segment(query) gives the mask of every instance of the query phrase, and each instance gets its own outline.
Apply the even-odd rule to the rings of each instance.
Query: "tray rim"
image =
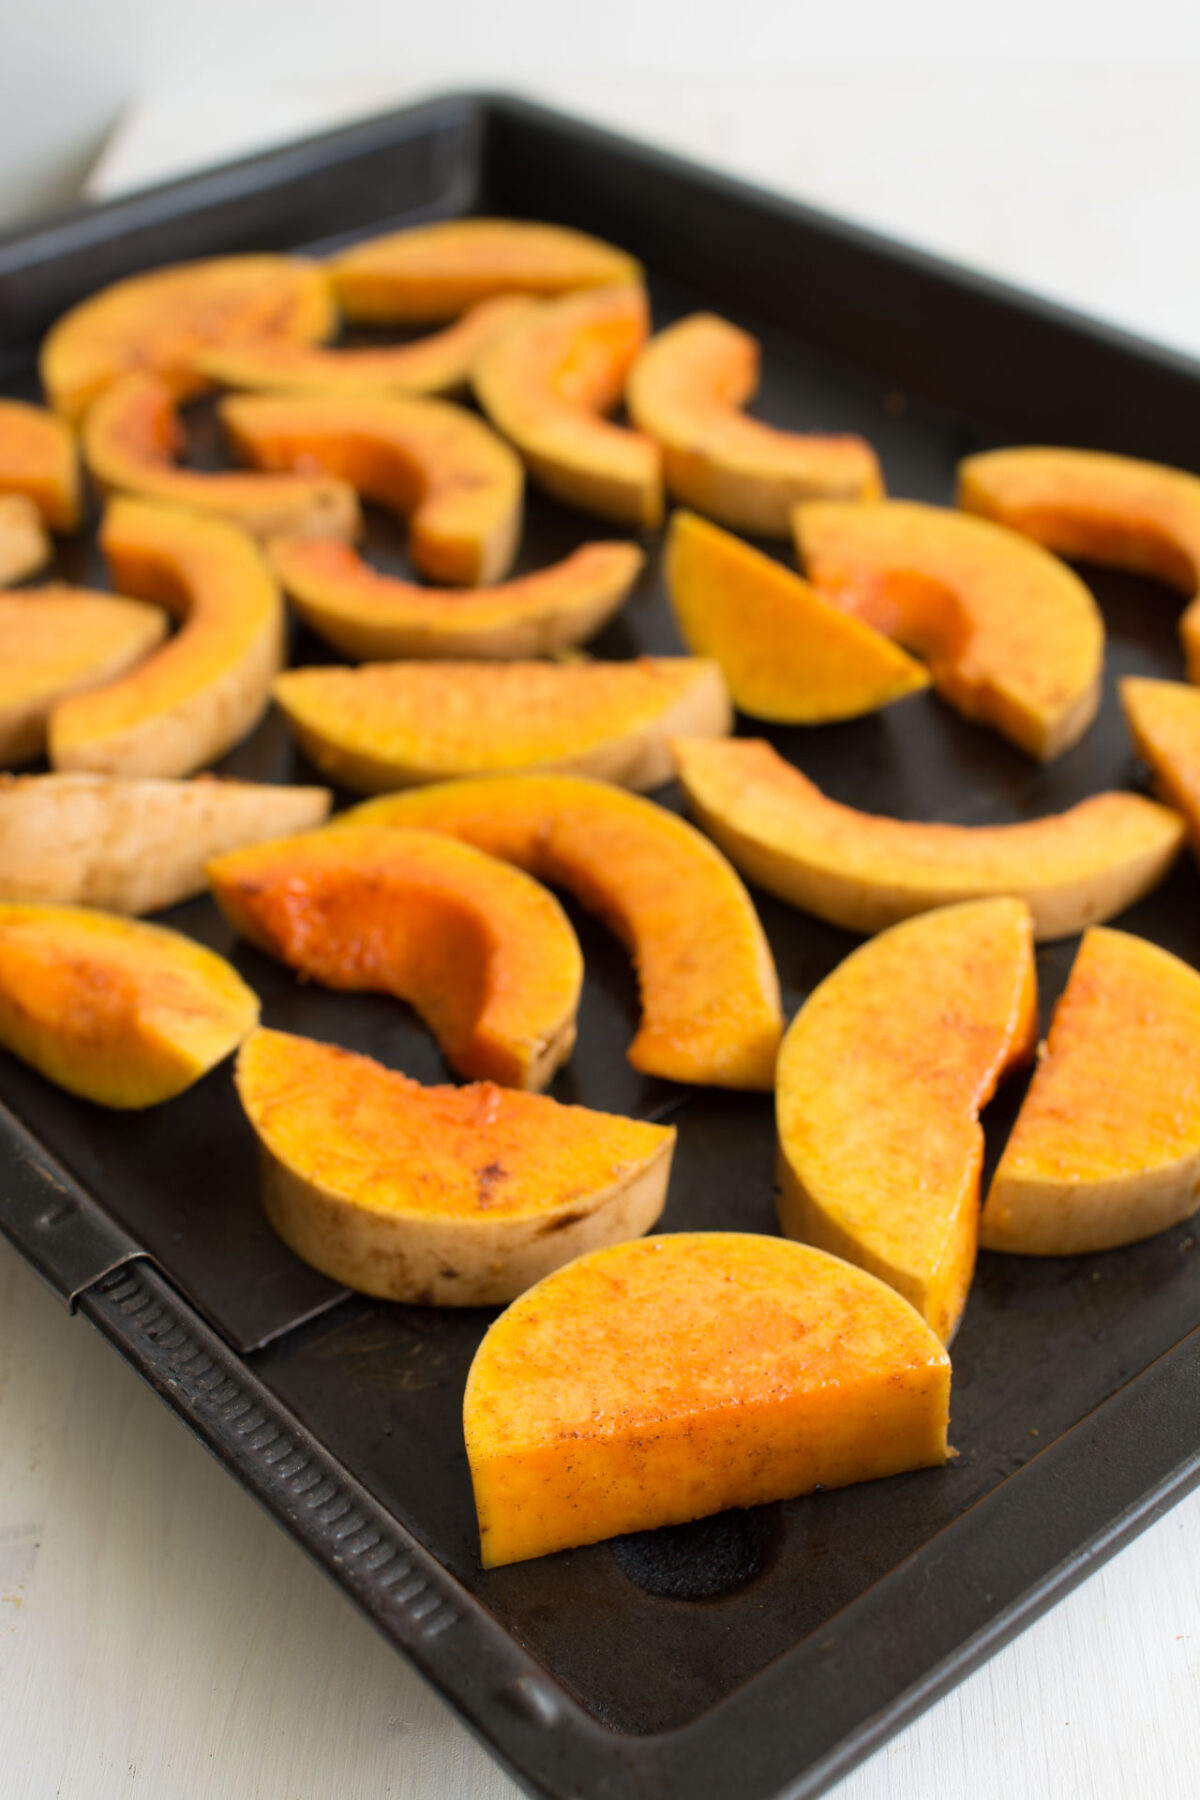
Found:
[[[699,1775],[711,1800],[814,1797],[955,1684],[1200,1482],[1200,1327],[1180,1340],[822,1627],[686,1726],[643,1736],[614,1731],[591,1715],[319,1444],[150,1261],[13,1116],[0,1108],[0,1165],[9,1177],[0,1200],[0,1230],[71,1308],[80,1310],[451,1703],[465,1721],[528,1792],[556,1797],[585,1790],[603,1800],[683,1797]],[[1200,393],[1200,361],[991,276],[636,139],[514,95],[466,90],[448,92],[137,192],[21,225],[0,235],[0,278],[128,230],[145,231],[182,211],[197,213],[446,126],[485,137],[494,122],[564,133],[745,207],[795,225],[1149,367]],[[978,1599],[989,1611],[902,1684],[796,1772],[802,1750],[779,1710],[780,1695],[821,1655],[824,1639],[893,1592],[937,1544],[962,1543],[995,1508],[1022,1496],[1044,1517],[1043,1491],[1063,1506],[1061,1461],[1075,1458],[1121,1479],[1089,1483],[1061,1556],[1014,1559]],[[279,1484],[300,1479],[311,1464],[365,1517],[362,1528],[304,1512]],[[376,1528],[376,1514],[412,1570],[391,1598],[370,1567],[378,1542],[344,1555],[343,1542]],[[245,1428],[246,1410],[228,1410],[241,1397],[275,1434]],[[1191,1421],[1194,1450],[1178,1456],[1179,1419]],[[1130,1414],[1141,1437],[1134,1457],[1131,1434],[1115,1427]],[[495,1672],[486,1693],[479,1682],[479,1658]],[[737,1753],[722,1762],[713,1732]],[[231,1382],[239,1395],[221,1401]]]

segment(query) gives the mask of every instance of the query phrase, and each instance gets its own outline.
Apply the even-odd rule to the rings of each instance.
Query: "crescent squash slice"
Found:
[[[482,301],[452,325],[419,339],[395,345],[349,347],[309,345],[272,337],[218,347],[198,354],[195,365],[210,381],[232,389],[279,393],[441,395],[467,389],[475,360],[488,343],[527,311],[531,302],[518,296],[508,295]]]
[[[327,267],[344,314],[353,321],[380,324],[413,324],[453,318],[492,296],[518,294],[550,297],[575,289],[639,280],[641,266],[628,254],[592,236],[561,226],[500,218],[472,218],[438,222],[365,240],[335,258]]]
[[[100,538],[117,586],[138,597],[158,602],[183,621],[179,632],[137,668],[109,684],[61,701],[50,716],[49,757],[55,767],[121,775],[178,776],[218,759],[252,728],[269,704],[270,686],[283,655],[284,615],[281,594],[255,542],[238,527],[183,510],[122,497],[109,504]]]
[[[347,824],[413,826],[449,834],[569,892],[607,924],[631,952],[637,969],[642,1009],[641,1025],[628,1053],[632,1065],[645,1073],[683,1082],[771,1090],[782,1021],[773,959],[748,894],[722,854],[687,823],[653,803],[602,782],[567,776],[516,776],[444,783],[368,803],[338,817]]]
[[[561,561],[542,570],[485,587],[453,590],[432,588],[379,573],[347,545],[312,538],[281,537],[270,544],[270,558],[294,608],[307,624],[343,654],[357,661],[402,658],[514,659],[544,656],[575,645],[595,634],[622,606],[642,570],[645,555],[635,544],[607,541],[583,545]]]
[[[675,1137],[674,1129],[620,1118],[483,1082],[460,1087],[422,1085],[359,1054],[274,1031],[258,1031],[241,1046],[236,1073],[239,1096],[260,1141],[263,1205],[274,1228],[299,1256],[339,1283],[392,1301],[469,1307],[505,1303],[548,1273],[585,1251],[640,1235],[655,1223],[664,1204]]]
[[[85,299],[60,318],[43,341],[39,363],[43,385],[53,408],[77,423],[100,392],[119,375],[135,369],[163,376],[178,400],[202,391],[208,384],[195,365],[195,354],[202,348],[247,337],[280,336],[305,343],[327,339],[336,329],[337,314],[328,277],[320,266],[296,257],[258,254],[226,257],[172,265],[127,277]]]
[[[661,451],[649,437],[605,418],[621,400],[628,371],[649,329],[648,300],[642,287],[617,285],[542,303],[497,339],[478,357],[473,376],[476,395],[493,424],[517,446],[533,478],[551,495],[571,505],[633,527],[654,527],[662,521]]]
[[[978,1114],[1005,1074],[1033,1056],[1038,1022],[1030,910],[1019,900],[992,899],[939,909],[894,926],[850,954],[814,991],[791,1023],[780,1052],[777,1085],[780,1224],[786,1236],[817,1245],[868,1270],[903,1294],[944,1342],[952,1336],[966,1300],[976,1257],[983,1140]]]
[[[198,470],[176,466],[188,445],[169,385],[158,376],[134,373],[115,379],[89,409],[82,428],[82,442],[89,471],[102,490],[124,492],[232,521],[261,539],[283,532],[353,538],[362,526],[356,496],[349,484],[325,476]]]
[[[1036,544],[1002,526],[947,509],[905,501],[883,501],[859,505],[814,501],[799,505],[792,515],[798,555],[811,581],[829,597],[928,661],[937,690],[962,713],[988,723],[1038,760],[1051,761],[1077,741],[1093,720],[1100,698],[1104,640],[1103,621],[1088,589],[1067,566]]]
[[[664,557],[664,575],[672,608],[684,642],[695,654],[714,657],[722,666],[735,706],[751,716],[779,722],[813,723],[859,716],[930,685],[927,670],[881,633],[834,605],[803,580],[770,557],[693,513],[678,509],[671,518]]]
[[[82,522],[82,496],[78,453],[73,431],[61,418],[44,408],[13,400],[0,400],[0,495],[22,495],[34,505],[46,526],[55,531],[70,532],[77,530]]]
[[[16,763],[41,754],[45,750],[48,721],[53,710],[69,696],[110,682],[141,662],[163,641],[168,619],[161,609],[136,601],[61,584],[0,595],[0,764]]]
[[[1200,974],[1155,944],[1109,928],[1086,932],[1051,1024],[1048,1040],[994,1177],[980,1223],[980,1243],[987,1249],[1027,1255],[1067,1255],[1106,1250],[1150,1236],[1192,1215],[1200,1204]]]
[[[721,743],[676,741],[678,771],[693,813],[745,876],[790,903],[851,931],[870,934],[917,913],[962,900],[999,895],[1019,896],[1029,905],[1039,941],[1069,936],[1130,906],[1162,880],[1183,846],[1184,826],[1177,813],[1132,793],[1110,792],[1095,795],[1063,813],[1007,826],[967,826],[901,821],[865,813],[833,801],[763,741],[739,739]]]
[[[520,535],[523,512],[523,474],[518,458],[477,415],[448,402],[427,398],[309,395],[235,395],[222,401],[219,412],[228,435],[240,459],[262,469],[319,469],[353,486],[361,496],[386,506],[408,521],[409,551],[416,566],[430,579],[466,587],[500,580],[509,570]]]
[[[471,1365],[464,1399],[464,1429],[486,1568],[602,1539],[945,1462],[951,1366],[941,1343],[907,1301],[874,1277],[815,1248],[765,1236],[712,1231],[652,1237],[594,1251],[548,1276],[514,1302],[488,1330]]]
[[[175,931],[90,910],[67,907],[0,904],[0,1044],[64,1089],[109,1107],[139,1109],[165,1101],[185,1090],[233,1050],[258,1021],[258,999],[223,958]]]
[[[51,559],[53,548],[40,513],[33,502],[21,494],[0,494],[0,588],[20,581],[40,570]]]
[[[1181,630],[1189,680],[1200,681],[1200,476],[1172,467],[1106,453],[1050,447],[1021,447],[985,453],[964,460],[959,467],[959,504],[965,509],[1025,534],[1056,553],[1152,576],[1188,595],[1192,602],[1182,615]]]
[[[1200,856],[1200,690],[1188,684],[1131,676],[1119,681],[1119,694],[1127,726],[1138,754],[1151,770],[1158,795],[1186,819],[1193,851]]]
[[[702,313],[685,318],[658,334],[640,351],[630,371],[625,400],[633,423],[661,446],[666,487],[673,497],[737,530],[760,536],[788,536],[792,505],[815,496],[852,500],[880,498],[884,492],[877,456],[866,440],[851,434],[825,435],[783,431],[749,416],[742,410],[759,389],[760,345],[754,337],[718,316]]]
[[[226,850],[319,825],[327,816],[332,798],[327,789],[201,779],[176,781],[116,777],[79,772],[0,779],[0,899],[94,906],[125,914],[150,913],[207,890],[206,862]]]
[[[558,902],[531,877],[467,845],[431,832],[364,828],[310,833],[233,852],[209,863],[213,894],[235,928],[257,947],[331,988],[385,992],[409,1002],[430,1027],[450,1065],[461,1075],[530,1090],[544,1087],[572,1051],[583,959],[576,938]]]
[[[328,778],[357,792],[380,792],[463,775],[496,775],[535,771],[592,775],[640,790],[668,781],[674,771],[668,741],[676,733],[719,734],[731,728],[731,710],[718,664],[695,658],[641,658],[626,662],[457,662],[377,663],[354,669],[323,667],[294,669],[279,677],[273,692],[307,755]]]

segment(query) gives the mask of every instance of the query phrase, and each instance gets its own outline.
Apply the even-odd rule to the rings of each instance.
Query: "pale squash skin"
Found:
[[[630,371],[625,398],[633,423],[662,447],[665,484],[673,497],[731,528],[759,536],[788,536],[791,508],[801,500],[819,496],[850,500],[879,499],[884,491],[878,460],[872,447],[861,437],[782,431],[751,417],[742,410],[759,389],[760,346],[751,335],[716,315],[700,312],[669,326],[641,349]]]
[[[154,912],[207,890],[206,865],[216,855],[249,844],[319,825],[329,813],[332,797],[328,789],[200,779],[177,781],[114,777],[80,772],[0,778],[0,899],[98,907],[127,915]]]
[[[809,996],[785,1034],[777,1069],[778,1213],[784,1234],[843,1256],[897,1288],[945,1343],[955,1334],[975,1265],[983,1139],[977,1116],[1004,1077],[1033,1056],[1038,1024],[1031,915],[1022,901],[1000,898],[939,909],[896,925],[853,952]]]
[[[949,509],[905,501],[880,501],[857,504],[811,501],[794,508],[793,529],[800,565],[819,591],[927,660],[937,691],[958,710],[991,726],[1040,762],[1055,760],[1081,737],[1094,718],[1100,700],[1104,644],[1104,623],[1088,588],[1066,565],[1036,544],[1005,527]]]
[[[595,777],[642,791],[669,781],[674,771],[670,742],[676,735],[721,736],[732,728],[732,708],[718,664],[703,659],[643,657],[630,662],[382,663],[351,669],[320,667],[289,670],[275,681],[273,693],[306,754],[328,779],[360,793],[378,793],[461,776],[551,772]]]
[[[525,576],[480,588],[450,590],[428,587],[378,573],[349,547],[307,537],[283,537],[269,544],[269,556],[297,614],[340,652],[357,661],[403,658],[514,660],[550,655],[586,641],[614,616],[626,600],[643,567],[645,554],[634,544],[607,541],[583,545],[560,562]]]
[[[211,861],[207,872],[215,899],[239,934],[304,975],[334,989],[385,992],[409,1002],[430,1026],[450,1067],[463,1076],[536,1092],[547,1084],[572,1050],[584,966],[576,937],[557,900],[528,876],[472,848],[431,832],[363,827],[303,834],[234,852]]]
[[[44,567],[53,554],[53,547],[37,506],[23,494],[0,494],[0,588],[23,580]]]
[[[642,1009],[640,1028],[627,1053],[632,1067],[664,1079],[770,1092],[783,1024],[775,966],[751,899],[720,851],[685,822],[657,805],[604,783],[577,777],[530,775],[442,783],[364,804],[338,817],[330,829],[351,825],[416,827],[444,832],[570,892],[604,922],[629,949],[637,969]]]
[[[1116,567],[1157,578],[1192,599],[1179,624],[1190,682],[1200,681],[1200,476],[1165,465],[1096,451],[1040,446],[999,450],[964,459],[958,470],[958,504],[964,509],[1020,532],[1061,555]]]
[[[348,483],[321,476],[197,470],[176,466],[188,446],[170,386],[159,377],[136,372],[116,378],[90,408],[81,429],[84,454],[91,475],[102,491],[126,493],[232,522],[263,541],[283,532],[339,539],[358,537],[362,523],[357,497]]]
[[[907,1302],[872,1276],[816,1249],[775,1238],[714,1231],[654,1237],[591,1252],[541,1281],[512,1304],[488,1330],[471,1366],[464,1401],[464,1430],[480,1527],[482,1563],[490,1568],[613,1536],[945,1462],[951,1367],[943,1346]]]
[[[1179,815],[1138,795],[1116,791],[1096,795],[1063,813],[1014,825],[976,827],[901,821],[865,813],[831,800],[763,741],[736,738],[720,742],[676,739],[673,749],[691,811],[743,875],[790,903],[853,932],[873,933],[930,908],[996,895],[1019,895],[1031,909],[1039,942],[1069,936],[1134,904],[1163,880],[1183,847],[1185,827]]]
[[[983,1248],[1021,1255],[1056,1256],[1097,1252],[1139,1241],[1192,1216],[1200,1205],[1200,973],[1156,945],[1111,928],[1087,931],[1050,1026],[1047,1043],[999,1164],[979,1224]]]
[[[671,517],[664,554],[664,576],[673,613],[685,644],[696,655],[713,657],[720,663],[736,707],[749,716],[778,722],[812,724],[860,716],[929,686],[929,672],[881,633],[826,601],[814,588],[769,556],[694,514],[680,508]]]
[[[285,1033],[258,1031],[242,1047],[235,1072],[239,1095],[260,1141],[263,1204],[274,1229],[302,1258],[335,1281],[378,1297],[412,1304],[462,1306],[504,1304],[552,1270],[593,1248],[639,1235],[651,1227],[663,1209],[676,1133],[670,1128],[621,1119],[490,1084],[427,1088],[365,1057]]]
[[[660,525],[664,509],[660,450],[650,437],[604,418],[619,403],[631,363],[649,328],[648,299],[640,285],[596,289],[542,304],[491,344],[480,356],[472,373],[475,395],[494,426],[517,447],[533,479],[554,497],[584,511],[636,528]]]
[[[33,504],[48,530],[67,533],[78,530],[82,522],[83,500],[78,451],[73,431],[61,418],[44,408],[9,399],[0,399],[0,495],[21,495]]]
[[[469,308],[497,295],[553,296],[578,289],[640,280],[641,268],[634,258],[611,244],[568,227],[521,220],[466,217],[371,237],[338,254],[326,266],[346,319],[379,324],[419,324],[458,317]]]
[[[178,932],[92,910],[66,907],[0,904],[0,1043],[66,1091],[115,1109],[140,1109],[167,1101],[187,1089],[236,1048],[258,1021],[258,999],[224,959]]]

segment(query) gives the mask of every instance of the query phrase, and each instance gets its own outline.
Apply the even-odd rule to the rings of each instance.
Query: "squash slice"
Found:
[[[877,1279],[817,1249],[775,1238],[714,1231],[659,1236],[594,1251],[541,1280],[487,1330],[465,1386],[464,1426],[486,1568],[618,1535],[945,1462],[951,1366],[942,1345],[907,1302]]]
[[[967,716],[985,721],[1038,760],[1052,761],[1075,743],[1092,721],[1100,699],[1104,638],[1102,619],[1089,591],[1065,564],[1018,534],[984,520],[913,502],[894,501],[855,505],[813,501],[795,508],[793,519],[798,556],[810,579],[830,598],[928,661],[938,692]]]
[[[49,754],[54,767],[123,775],[178,776],[216,760],[252,729],[269,704],[270,685],[283,656],[284,614],[281,595],[255,542],[238,527],[179,509],[121,497],[109,504],[100,538],[117,586],[137,596],[158,602],[183,620],[181,631],[143,664],[115,682],[60,702],[49,720]]]
[[[1183,846],[1184,824],[1177,814],[1135,794],[1102,792],[1060,814],[1004,826],[966,826],[898,821],[835,803],[763,741],[738,739],[722,743],[676,741],[679,775],[694,815],[745,876],[781,898],[848,930],[871,934],[912,915],[957,901],[999,895],[1019,896],[1029,905],[1039,941],[1069,936],[1134,904],[1162,880]]]
[[[666,487],[673,497],[732,528],[759,536],[789,536],[791,507],[812,496],[852,500],[881,498],[884,488],[875,451],[861,436],[785,432],[751,417],[742,410],[759,389],[760,347],[756,338],[716,315],[701,313],[683,319],[655,336],[639,353],[629,373],[625,400],[634,425],[661,446]]]
[[[505,775],[533,771],[592,775],[636,789],[652,788],[670,779],[674,769],[667,741],[675,734],[715,735],[729,730],[732,713],[718,665],[701,660],[640,658],[630,662],[380,663],[357,668],[315,667],[291,670],[276,680],[274,694],[306,754],[329,779],[360,793],[380,792],[463,775]]]
[[[678,1081],[770,1091],[782,1025],[778,984],[770,951],[748,894],[720,852],[683,820],[648,801],[604,783],[568,776],[517,776],[445,783],[367,803],[341,816],[333,824],[419,827],[449,834],[568,891],[606,923],[631,952],[637,969],[642,1009],[640,1028],[627,1053],[632,1066],[647,1074]]]
[[[262,539],[284,532],[319,536],[354,537],[362,527],[357,498],[349,484],[322,476],[197,470],[175,466],[186,452],[187,441],[169,386],[157,376],[134,373],[115,379],[91,407],[82,427],[82,442],[89,471],[102,490],[123,492],[228,520]]]
[[[47,528],[60,532],[77,531],[82,521],[82,496],[78,454],[73,432],[61,418],[41,407],[7,399],[0,401],[0,495],[20,494],[35,505]]]
[[[112,1108],[139,1109],[160,1103],[184,1091],[232,1051],[258,1021],[258,999],[223,958],[175,931],[90,910],[66,907],[0,904],[0,1044],[67,1091]]]
[[[403,230],[362,241],[327,264],[342,311],[352,321],[385,324],[421,323],[453,318],[492,296],[514,294],[552,296],[575,289],[639,280],[641,267],[630,255],[598,239],[562,226],[499,218],[468,218]]]
[[[694,514],[679,509],[672,516],[665,549],[664,574],[670,601],[683,641],[694,654],[714,657],[721,665],[736,707],[755,718],[803,724],[848,718],[870,712],[929,685],[928,672],[881,633],[832,604],[799,577],[753,547]]]
[[[261,1144],[263,1206],[273,1227],[299,1256],[337,1282],[387,1300],[433,1305],[501,1305],[582,1252],[640,1235],[656,1222],[665,1201],[675,1130],[599,1113],[484,1082],[464,1087],[426,1087],[359,1054],[275,1031],[258,1031],[241,1046],[236,1073],[239,1095]]]
[[[0,764],[18,763],[44,752],[50,712],[67,697],[107,683],[143,661],[161,642],[167,630],[167,617],[159,608],[97,592],[58,585],[0,595]]]
[[[654,527],[662,521],[661,452],[650,438],[604,418],[620,401],[629,367],[649,328],[648,300],[640,286],[601,288],[542,304],[495,341],[478,358],[473,378],[476,395],[493,424],[517,446],[534,480],[558,500],[629,526]]]
[[[429,579],[471,587],[500,580],[510,568],[520,535],[523,512],[523,474],[517,457],[477,416],[448,402],[423,398],[359,396],[283,396],[231,396],[220,404],[221,419],[239,457],[261,469],[321,469],[409,520],[409,550],[415,564]]]
[[[984,1141],[977,1115],[1006,1073],[1033,1056],[1037,1029],[1037,992],[1029,909],[1019,900],[992,899],[939,909],[894,926],[848,956],[807,999],[785,1034],[778,1065],[779,1219],[785,1235],[823,1248],[868,1270],[903,1294],[943,1341],[949,1341],[962,1314],[975,1263]]]
[[[0,588],[20,581],[44,567],[53,554],[53,547],[38,508],[26,496],[0,494]]]
[[[528,311],[531,301],[510,294],[481,302],[455,323],[429,336],[400,344],[380,346],[314,346],[272,337],[215,348],[197,355],[196,366],[209,380],[227,388],[273,393],[348,394],[451,395],[468,387],[474,363],[486,345]]]
[[[332,988],[390,993],[409,1002],[429,1025],[450,1065],[461,1075],[530,1090],[544,1087],[571,1052],[582,976],[582,958],[576,938],[558,902],[527,875],[468,846],[432,832],[363,828],[311,833],[233,852],[212,861],[208,873],[215,897],[235,928],[255,945],[303,974]]]
[[[347,545],[301,537],[282,537],[269,545],[271,561],[296,611],[309,626],[345,655],[357,661],[403,658],[515,659],[548,655],[580,643],[595,634],[622,606],[644,566],[643,552],[632,543],[606,542],[586,544],[550,567],[488,587],[452,590],[431,588],[378,573]]]
[[[1048,447],[1029,447],[988,452],[964,460],[959,467],[959,504],[966,510],[1019,531],[1061,555],[1121,568],[1156,578],[1188,595],[1191,601],[1180,623],[1189,681],[1200,681],[1200,476],[1172,467],[1106,453]]]
[[[994,1177],[980,1223],[980,1244],[987,1249],[1027,1255],[1069,1255],[1105,1250],[1146,1238],[1192,1215],[1200,1204],[1200,974],[1155,944],[1109,928],[1086,932],[1051,1024],[1047,1042]]]
[[[336,328],[337,317],[328,276],[319,266],[297,257],[258,254],[226,257],[172,265],[130,276],[84,299],[59,319],[43,342],[38,366],[52,408],[77,423],[100,392],[119,375],[136,369],[162,376],[178,400],[201,392],[208,384],[195,365],[196,352],[211,345],[270,335],[307,343],[329,338]]]
[[[1193,852],[1200,857],[1200,691],[1191,685],[1142,677],[1124,677],[1118,684],[1125,720],[1137,752],[1153,773],[1155,790],[1165,803],[1179,812],[1186,820]]]
[[[155,911],[207,890],[205,864],[221,852],[321,824],[328,814],[332,797],[327,789],[212,780],[169,781],[113,777],[83,772],[0,778],[0,899],[100,907],[129,915]]]

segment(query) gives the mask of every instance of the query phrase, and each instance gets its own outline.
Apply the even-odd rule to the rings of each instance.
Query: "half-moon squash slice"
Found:
[[[1190,684],[1130,676],[1119,681],[1119,692],[1126,723],[1138,754],[1152,771],[1155,790],[1161,799],[1185,817],[1194,853],[1200,856],[1200,690]]]

